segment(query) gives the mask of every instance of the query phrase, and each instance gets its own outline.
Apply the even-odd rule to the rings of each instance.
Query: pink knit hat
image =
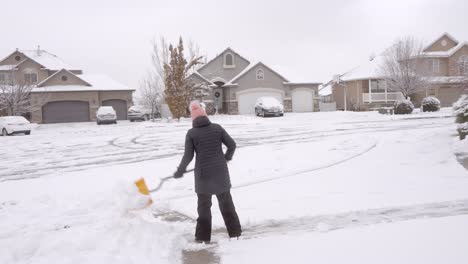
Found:
[[[200,105],[197,101],[192,101],[190,105],[191,115],[192,120],[194,120],[198,117],[203,116],[207,116],[206,112],[205,111]]]

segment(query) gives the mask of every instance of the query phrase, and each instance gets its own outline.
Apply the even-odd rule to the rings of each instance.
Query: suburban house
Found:
[[[309,112],[318,111],[318,103],[319,101],[318,90],[319,83],[312,82],[308,83],[302,83],[292,82],[280,74],[261,62],[253,63],[240,55],[230,48],[228,48],[190,75],[189,78],[195,85],[205,87],[209,94],[207,101],[212,101],[219,112],[230,114],[254,114],[254,108],[257,98],[264,96],[269,96],[277,98],[284,106],[285,111],[290,112]]]
[[[0,85],[10,85],[14,83],[22,85],[32,85],[31,99],[32,105],[30,116],[31,122],[44,123],[79,122],[96,121],[96,110],[101,106],[113,106],[117,113],[118,119],[127,119],[127,110],[132,104],[132,96],[134,89],[129,88],[117,82],[105,75],[95,74],[84,74],[82,70],[66,63],[55,55],[39,48],[35,50],[16,50],[0,61]]]
[[[411,96],[411,101],[418,107],[425,96],[436,96],[441,102],[441,107],[451,106],[463,93],[468,93],[466,89],[466,85],[462,85],[466,80],[466,76],[468,76],[468,42],[460,42],[447,33],[445,33],[424,47],[421,56],[424,64],[427,68],[430,85],[426,90],[417,93]],[[339,76],[339,82],[335,81],[332,87],[332,99],[337,103],[337,109],[343,110],[364,111],[385,106],[391,106],[397,100],[404,99],[400,92],[387,90],[385,82],[381,72],[380,67],[385,58],[382,54],[370,59],[369,61]]]

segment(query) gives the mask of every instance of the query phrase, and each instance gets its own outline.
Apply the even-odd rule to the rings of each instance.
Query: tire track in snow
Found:
[[[397,222],[420,219],[427,219],[463,215],[468,215],[468,200],[458,200],[454,201],[450,201],[420,204],[405,206],[381,208],[347,212],[336,214],[319,215],[271,222],[248,226],[244,229],[243,233],[247,239],[255,238],[259,236],[277,235],[282,233],[303,232],[325,232],[371,225]],[[219,234],[226,231],[223,229],[218,229],[215,231]]]
[[[20,170],[0,173],[0,182],[12,180],[19,180],[31,178],[37,178],[57,170],[70,171],[81,171],[88,168],[103,167],[111,165],[126,164],[165,158],[176,156],[182,153],[177,146],[170,148],[179,150],[171,153],[160,153],[150,154],[158,151],[157,146],[148,144],[148,148],[134,148],[126,146],[122,146],[116,143],[120,139],[124,138],[129,136],[123,136],[112,139],[108,144],[117,147],[127,149],[127,151],[106,153],[94,153],[90,155],[82,156],[70,156],[65,159],[56,160],[45,163],[47,166],[42,167],[32,166],[29,164],[23,164]],[[399,126],[387,128],[381,127],[338,129],[327,131],[310,131],[308,130],[299,132],[282,134],[276,136],[262,137],[246,137],[238,136],[236,139],[240,148],[265,144],[285,144],[293,142],[312,142],[327,137],[382,132],[436,128],[446,127],[446,124],[438,125],[430,124],[424,125],[419,124],[408,126]],[[68,153],[74,149],[67,149]],[[73,164],[66,164],[69,162]],[[133,156],[137,154],[141,155]]]

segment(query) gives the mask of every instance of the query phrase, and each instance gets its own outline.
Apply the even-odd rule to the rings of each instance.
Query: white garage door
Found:
[[[282,94],[279,90],[278,92],[269,90],[271,91],[256,91],[239,93],[238,96],[238,104],[239,114],[254,114],[255,112],[255,105],[256,101],[259,97],[268,96],[274,97],[278,99],[281,103],[283,102],[282,95]]]
[[[292,111],[295,112],[312,112],[313,110],[313,90],[305,89],[297,89],[292,92]]]

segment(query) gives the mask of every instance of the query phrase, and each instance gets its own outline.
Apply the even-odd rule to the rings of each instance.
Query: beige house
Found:
[[[240,55],[230,48],[227,48],[217,56],[193,73],[189,78],[196,86],[204,86],[209,93],[208,97],[214,104],[220,112],[230,114],[254,114],[255,105],[257,98],[264,96],[269,96],[277,98],[284,106],[285,111],[290,112],[309,112],[318,111],[319,104],[318,87],[321,83],[311,82],[292,82],[262,62],[252,63],[248,60]]]
[[[445,32],[444,34],[426,46],[423,50],[422,57],[425,62],[423,64],[427,67],[431,77],[427,77],[432,85],[427,89],[411,96],[412,102],[417,106],[419,106],[423,98],[430,95],[438,98],[441,102],[442,107],[450,106],[464,93],[468,93],[466,89],[466,85],[462,85],[468,75],[468,42],[460,42]],[[380,66],[384,59],[384,56],[377,56],[364,64],[341,75],[340,76],[341,84],[334,83],[332,89],[332,99],[337,103],[337,109],[343,110],[364,111],[374,108],[393,105],[395,101],[403,98],[402,93],[388,90],[380,70]]]
[[[84,74],[82,70],[66,63],[57,56],[39,48],[35,50],[17,50],[0,61],[0,84],[15,83],[33,85],[31,99],[34,107],[30,114],[31,122],[41,123],[83,122],[96,120],[96,111],[101,106],[113,106],[117,113],[118,119],[127,119],[127,110],[132,104],[132,95],[135,91],[117,82],[105,75]]]

